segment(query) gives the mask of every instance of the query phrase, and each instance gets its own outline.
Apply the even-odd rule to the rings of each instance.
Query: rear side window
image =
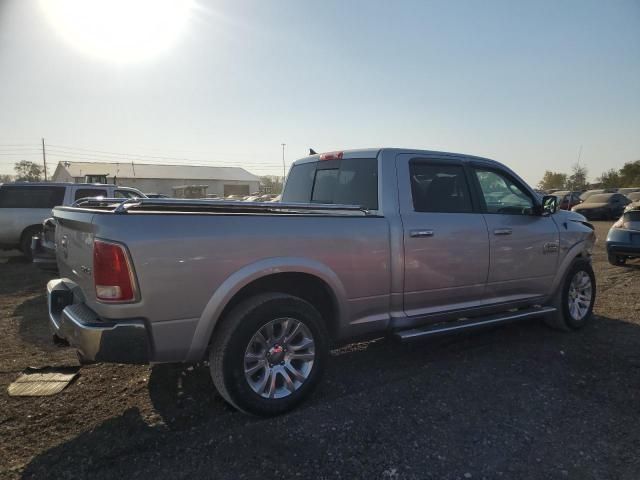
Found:
[[[312,163],[298,164],[293,167],[289,173],[286,183],[286,187],[281,198],[283,202],[293,202],[306,203],[310,202],[317,162]]]
[[[36,208],[49,209],[63,204],[65,192],[65,187],[45,186],[31,186],[27,187],[15,186],[2,186],[0,189],[0,208]]]
[[[107,197],[107,191],[103,189],[83,188],[76,190],[73,200],[77,200],[82,198],[91,197],[99,197],[97,196]]]
[[[411,162],[410,167],[412,196],[415,211],[422,212],[464,213],[473,212],[468,184],[462,167],[453,165],[440,165],[431,163]]]
[[[378,183],[377,174],[378,168],[376,159],[359,159],[352,159],[321,161],[297,165],[291,171],[282,200],[286,202],[295,202],[354,205],[358,205],[370,210],[376,210],[378,206]]]

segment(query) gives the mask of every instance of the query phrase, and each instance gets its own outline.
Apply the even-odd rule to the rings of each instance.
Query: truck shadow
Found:
[[[519,456],[520,478],[528,471],[527,451],[535,447],[537,456],[546,460],[536,471],[544,478],[546,465],[559,465],[568,458],[581,458],[583,476],[614,475],[608,456],[619,448],[615,440],[622,437],[631,446],[640,440],[629,392],[640,392],[640,326],[619,320],[598,316],[590,326],[578,333],[557,333],[534,321],[470,334],[405,345],[384,339],[351,345],[332,352],[324,381],[310,399],[295,411],[280,417],[264,419],[246,416],[227,406],[213,388],[207,365],[188,367],[168,365],[154,366],[149,381],[149,398],[162,421],[150,425],[135,407],[33,458],[24,472],[24,478],[113,478],[117,476],[169,478],[180,476],[239,478],[263,478],[266,472],[286,472],[293,477],[306,464],[311,470],[305,476],[333,476],[336,468],[344,468],[358,476],[363,463],[374,463],[390,455],[409,465],[435,462],[446,471],[458,471],[459,465],[474,461],[486,468],[479,477],[506,468]],[[339,452],[350,452],[357,459],[338,465]],[[430,451],[410,445],[429,446],[442,457],[429,459]],[[584,456],[597,443],[600,454]]]
[[[22,340],[26,342],[37,346],[46,350],[52,350],[57,348],[52,342],[46,303],[46,294],[42,293],[23,302],[16,307],[12,316],[19,318],[19,334]]]

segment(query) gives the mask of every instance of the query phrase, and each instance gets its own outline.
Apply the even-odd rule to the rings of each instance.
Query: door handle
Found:
[[[502,228],[500,229],[495,229],[493,233],[495,234],[493,235],[511,235],[512,233],[512,229],[510,228]]]
[[[427,237],[431,237],[435,234],[433,230],[411,230],[410,233],[410,237],[417,238]]]

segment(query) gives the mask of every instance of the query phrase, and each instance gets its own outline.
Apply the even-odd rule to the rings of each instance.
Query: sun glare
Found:
[[[167,50],[177,41],[187,24],[193,8],[193,0],[41,0],[40,4],[57,32],[73,47],[92,57],[117,63],[134,63],[152,58]]]

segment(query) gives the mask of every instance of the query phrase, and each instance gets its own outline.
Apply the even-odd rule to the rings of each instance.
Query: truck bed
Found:
[[[93,199],[80,201],[73,207],[56,207],[53,212],[57,222],[58,263],[61,276],[101,319],[141,318],[150,325],[156,352],[161,352],[153,361],[184,361],[188,354],[187,349],[208,341],[209,332],[198,332],[198,325],[208,325],[207,319],[220,314],[213,307],[224,304],[223,298],[254,279],[267,275],[286,272],[304,273],[320,278],[341,297],[342,325],[364,328],[371,319],[386,323],[389,309],[391,256],[389,224],[386,218],[355,206],[335,205],[223,202],[212,200],[189,200],[155,199],[130,200]],[[123,244],[129,252],[140,293],[140,301],[116,305],[96,301],[91,268],[93,261],[93,241],[97,238]]]

